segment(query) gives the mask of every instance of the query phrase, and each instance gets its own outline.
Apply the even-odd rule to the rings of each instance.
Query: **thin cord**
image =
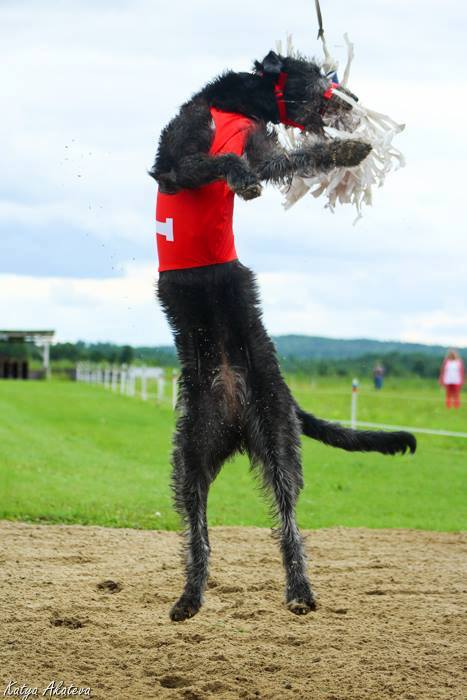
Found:
[[[315,4],[318,21],[319,27],[318,36],[317,34],[317,39],[320,39],[324,37],[324,30],[322,16],[319,0],[315,0]]]

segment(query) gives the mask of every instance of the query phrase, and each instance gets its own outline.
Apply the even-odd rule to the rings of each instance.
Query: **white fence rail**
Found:
[[[349,425],[353,429],[360,428],[373,428],[385,430],[398,431],[402,430],[414,433],[461,438],[467,438],[467,432],[457,432],[440,429],[436,429],[408,426],[403,426],[361,421],[357,420],[357,414],[359,387],[359,383],[357,379],[353,379],[352,385],[350,420],[338,420],[339,423]]]
[[[370,428],[374,428],[393,431],[406,431],[414,433],[461,438],[467,438],[467,433],[450,431],[439,429],[422,428],[413,426],[404,426],[384,424],[361,421],[355,421],[355,427]],[[347,424],[352,426],[352,422],[343,420],[344,421],[337,421],[343,424]]]
[[[157,367],[120,365],[102,366],[87,362],[79,362],[76,367],[76,381],[101,385],[108,390],[122,395],[133,396],[139,396],[143,400],[155,399],[159,402],[163,401],[165,395],[166,379],[163,368]],[[176,382],[177,376],[175,372],[172,382],[172,404],[175,405],[176,401],[177,384]],[[155,392],[150,390],[155,387]]]
[[[156,399],[159,404],[163,401],[166,393],[166,385],[170,389],[172,408],[176,407],[178,388],[178,374],[174,369],[169,385],[166,379],[166,375],[163,368],[156,367],[119,365],[101,366],[86,362],[79,362],[76,368],[76,381],[102,385],[110,391],[129,396],[140,396],[142,400]],[[336,420],[340,423],[349,425],[353,428],[373,428],[387,430],[403,430],[415,433],[458,438],[467,438],[467,432],[457,432],[441,429],[435,429],[411,426],[404,426],[362,421],[358,420],[359,381],[355,378],[352,383],[350,420]],[[155,392],[150,390],[155,387]]]

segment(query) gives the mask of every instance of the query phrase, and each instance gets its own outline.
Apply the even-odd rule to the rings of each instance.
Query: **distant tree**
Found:
[[[72,362],[78,361],[81,357],[82,347],[81,349],[79,343],[58,343],[51,346],[50,350],[50,354],[51,360],[68,360]]]
[[[133,362],[134,356],[134,351],[133,347],[128,345],[124,345],[121,349],[119,358],[121,363],[126,364],[130,364]]]
[[[401,377],[410,375],[434,379],[438,376],[439,368],[444,355],[444,349],[397,343],[383,343],[375,341],[344,341],[319,338],[305,338],[301,336],[289,336],[284,338],[275,339],[282,369],[290,373],[298,373],[314,376],[369,377],[376,361],[382,361],[386,371],[386,376]],[[57,343],[51,347],[51,360],[63,360],[71,365],[79,361],[86,361],[130,364],[135,362],[164,367],[177,367],[178,363],[174,346],[142,347],[121,346],[111,343],[98,343],[88,344],[82,341],[75,343]],[[41,350],[30,343],[18,344],[0,342],[0,354],[21,358],[27,353],[27,357],[34,359],[41,359]],[[367,349],[377,347],[377,353]],[[462,354],[467,362],[465,350]]]

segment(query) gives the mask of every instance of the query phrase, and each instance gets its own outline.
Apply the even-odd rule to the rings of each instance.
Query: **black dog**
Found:
[[[160,269],[158,296],[173,330],[181,366],[177,427],[174,439],[172,482],[176,507],[187,524],[186,588],[171,610],[171,620],[183,620],[196,614],[201,605],[208,574],[209,546],[206,513],[208,490],[224,462],[236,452],[247,452],[253,465],[259,465],[265,486],[272,492],[279,522],[280,543],[286,574],[286,603],[291,612],[303,615],[316,607],[307,575],[302,540],[295,521],[295,504],[303,483],[300,455],[300,434],[349,451],[376,451],[386,454],[416,450],[415,438],[409,433],[354,431],[319,419],[299,409],[281,375],[274,347],[264,328],[256,284],[252,272],[237,260],[231,230],[233,192],[248,200],[261,194],[261,182],[287,183],[295,173],[310,174],[342,165],[357,165],[369,152],[370,146],[358,141],[324,140],[322,117],[326,109],[349,109],[345,103],[331,94],[330,82],[315,63],[303,59],[285,58],[272,52],[260,63],[256,62],[253,73],[227,73],[214,80],[184,105],[162,133],[157,157],[151,173],[159,185],[157,222]],[[318,135],[315,144],[289,153],[280,146],[271,125],[282,121]]]

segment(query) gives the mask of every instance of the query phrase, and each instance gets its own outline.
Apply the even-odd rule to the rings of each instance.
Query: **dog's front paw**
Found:
[[[228,177],[227,180],[228,184],[232,191],[243,199],[248,201],[261,195],[262,187],[256,176],[251,173],[246,173],[239,177]]]
[[[159,190],[163,193],[168,194],[173,194],[177,193],[180,189],[177,183],[176,177],[176,173],[172,170],[170,172],[162,174],[158,176],[157,181],[159,186]]]
[[[247,201],[255,198],[260,196],[262,192],[262,187],[260,183],[255,183],[237,192],[237,193],[241,198]]]
[[[346,139],[333,142],[330,147],[332,160],[336,167],[344,166],[345,167],[352,167],[357,165],[368,156],[372,149],[372,146],[362,141],[351,139]]]

